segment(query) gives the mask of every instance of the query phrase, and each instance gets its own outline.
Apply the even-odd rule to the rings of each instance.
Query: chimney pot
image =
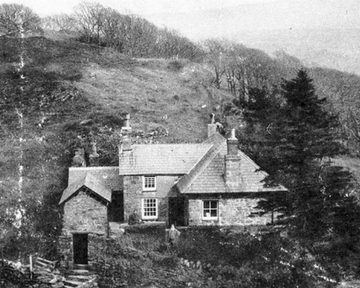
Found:
[[[132,129],[130,125],[130,114],[128,114],[130,113],[126,114],[125,118],[124,125],[121,129],[121,133],[122,135],[129,134],[132,132]]]
[[[132,129],[130,125],[130,114],[126,114],[125,118],[125,122],[123,127],[121,129],[122,142],[122,146],[121,151],[131,151],[132,149],[131,137]]]
[[[208,125],[208,138],[210,137],[217,132],[217,125],[215,123],[215,114],[211,113],[213,114],[210,114],[210,123]]]
[[[235,129],[232,129],[231,132],[230,138],[227,139],[227,148],[228,155],[237,155],[238,153],[238,140],[235,135]]]
[[[99,154],[97,153],[96,142],[92,142],[91,145],[92,143],[92,151],[90,155],[89,156],[89,163],[91,167],[94,167],[99,166]]]

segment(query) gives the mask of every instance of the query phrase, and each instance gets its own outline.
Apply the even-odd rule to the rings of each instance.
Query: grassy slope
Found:
[[[220,92],[205,86],[206,82],[210,77],[210,72],[201,65],[192,63],[183,63],[184,67],[178,70],[168,61],[164,60],[138,59],[127,65],[117,64],[115,59],[112,68],[90,62],[83,70],[83,78],[74,85],[85,91],[89,100],[108,112],[112,114],[122,114],[129,111],[132,117],[131,124],[135,130],[140,129],[147,131],[160,126],[168,130],[169,136],[168,142],[178,141],[193,142],[206,138],[206,124],[215,105],[220,104],[222,97],[228,97]],[[116,53],[109,51],[105,54],[111,57]]]

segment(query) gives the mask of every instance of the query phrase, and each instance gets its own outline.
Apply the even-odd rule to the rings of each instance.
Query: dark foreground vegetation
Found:
[[[58,259],[57,240],[62,228],[62,211],[58,204],[62,192],[67,186],[67,172],[75,147],[82,146],[88,154],[92,140],[97,142],[101,166],[117,165],[117,146],[120,140],[117,131],[122,125],[124,113],[131,112],[134,126],[145,130],[134,129],[138,142],[148,137],[157,142],[178,142],[201,138],[209,113],[216,112],[216,120],[222,123],[225,129],[236,127],[242,149],[270,174],[265,184],[281,183],[289,189],[288,197],[259,203],[259,213],[274,211],[284,216],[277,219],[278,228],[242,233],[235,230],[212,228],[183,229],[179,246],[173,254],[168,254],[164,246],[164,228],[135,228],[103,248],[104,252],[98,259],[104,276],[108,268],[118,272],[119,279],[131,287],[144,284],[146,279],[157,279],[158,287],[186,287],[191,282],[192,287],[334,287],[344,280],[359,279],[360,219],[358,178],[336,163],[345,163],[341,159],[352,157],[355,172],[360,148],[359,77],[323,68],[306,69],[298,59],[281,52],[272,58],[260,51],[224,41],[210,40],[197,45],[175,32],[157,28],[145,20],[133,15],[125,15],[97,4],[82,3],[72,15],[59,15],[41,19],[29,9],[20,5],[0,5],[0,86],[0,142],[0,242],[2,255],[9,259],[27,259],[28,255],[36,252],[47,259]],[[170,136],[156,136],[155,128],[170,130]],[[191,267],[185,261],[201,262],[202,269]]]

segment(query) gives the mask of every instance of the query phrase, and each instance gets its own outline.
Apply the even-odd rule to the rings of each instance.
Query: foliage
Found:
[[[29,8],[25,6],[17,4],[2,4],[0,7],[0,31],[4,33],[5,35],[10,36],[14,36],[19,37],[21,33],[28,34],[28,33],[41,32],[40,23],[40,17],[36,14]]]
[[[81,2],[75,9],[73,15],[55,15],[47,17],[42,20],[42,27],[55,30],[72,31],[77,33],[79,41],[100,46],[104,46],[113,48],[118,51],[133,57],[146,57],[144,58],[158,57],[170,59],[173,58],[183,58],[193,60],[202,56],[202,50],[195,44],[175,31],[164,28],[159,28],[146,20],[135,15],[127,14],[123,14],[113,9],[101,5],[97,3]]]
[[[241,106],[245,109],[244,116],[247,121],[247,126],[243,132],[250,141],[242,141],[243,147],[252,155],[256,162],[271,175],[267,180],[265,184],[282,183],[289,189],[288,196],[274,197],[260,203],[259,207],[267,211],[276,211],[282,213],[279,222],[288,225],[292,236],[297,239],[302,247],[311,250],[316,246],[321,248],[313,250],[314,255],[320,259],[328,259],[323,263],[328,271],[334,269],[330,263],[336,263],[345,271],[357,274],[355,267],[360,259],[355,256],[359,248],[357,243],[360,237],[358,203],[353,192],[356,186],[351,173],[331,163],[332,158],[345,152],[341,142],[337,140],[339,136],[338,131],[340,124],[336,115],[325,109],[326,100],[317,96],[312,81],[304,70],[300,70],[295,78],[291,80],[285,80],[281,86],[281,98],[277,97],[265,90],[250,90],[254,101]],[[348,259],[354,266],[345,264],[337,249],[341,250],[342,255],[348,255]]]

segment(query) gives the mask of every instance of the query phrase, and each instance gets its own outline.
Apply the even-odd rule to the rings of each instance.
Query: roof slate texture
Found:
[[[120,175],[180,175],[188,173],[197,163],[209,151],[212,146],[212,143],[202,143],[198,144],[156,144],[132,145],[132,151],[125,151],[119,154],[119,171]]]
[[[227,150],[226,143],[226,139],[218,133],[215,133],[204,142],[204,144],[211,144],[211,148],[207,152],[197,163],[191,170],[191,171],[182,177],[176,184],[177,187],[180,193],[184,193],[197,177],[203,172],[205,168],[209,165],[216,155],[225,155]],[[221,181],[224,182],[223,178]]]
[[[111,191],[116,190],[116,191],[123,190],[123,185],[122,178],[119,174],[119,167],[70,167],[69,172],[68,187],[64,191],[61,199],[59,205],[67,200],[81,188],[84,186],[92,191],[100,197],[109,202],[111,201]]]
[[[176,184],[179,192],[184,194],[227,193],[260,192],[264,192],[287,191],[287,189],[280,185],[276,187],[264,187],[264,183],[263,181],[268,174],[264,171],[260,170],[260,167],[244,153],[240,150],[238,150],[238,154],[241,158],[240,164],[241,176],[239,188],[235,190],[227,186],[224,176],[225,168],[225,156],[227,152],[227,140],[219,134],[215,133],[203,143],[213,143],[212,147],[208,152],[187,175],[184,175]]]
[[[198,176],[197,178],[192,180],[189,186],[184,190],[179,192],[186,194],[195,194],[230,193],[243,193],[247,192],[251,193],[258,192],[264,192],[287,191],[286,188],[280,185],[276,187],[264,187],[264,183],[263,181],[268,174],[264,171],[258,171],[259,167],[247,156],[241,151],[238,152],[241,157],[241,166],[240,166],[242,178],[238,180],[242,183],[241,184],[238,190],[232,190],[226,185],[224,176],[225,166],[224,156],[217,154],[213,159]]]

